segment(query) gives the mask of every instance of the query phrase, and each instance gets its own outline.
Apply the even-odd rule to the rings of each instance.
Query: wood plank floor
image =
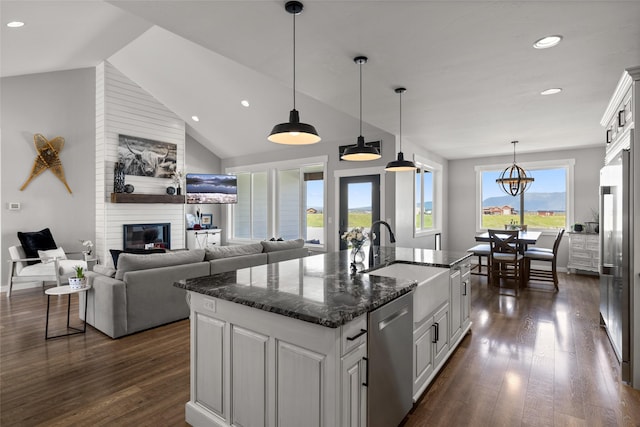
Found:
[[[406,426],[640,426],[640,392],[619,383],[620,370],[610,345],[598,322],[598,283],[595,277],[561,274],[560,293],[526,290],[517,298],[501,295],[493,288],[488,288],[484,277],[472,276],[472,331],[406,419]],[[0,294],[0,426],[184,426],[184,405],[189,397],[189,323],[185,320],[113,341],[89,326],[86,334],[44,341],[46,297],[39,288],[15,291],[10,299]],[[63,330],[66,317],[66,298],[52,298],[52,333]],[[72,318],[77,321],[77,304],[73,299]]]

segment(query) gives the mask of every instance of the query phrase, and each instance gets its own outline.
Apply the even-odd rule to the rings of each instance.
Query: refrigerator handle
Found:
[[[605,207],[605,197],[611,197],[612,193],[612,186],[600,186],[600,219],[599,230],[600,228],[599,238],[600,242],[599,243],[600,252],[599,257],[599,266],[598,270],[600,275],[614,275],[613,269],[615,267],[611,264],[605,264],[605,235],[606,233],[604,225]]]

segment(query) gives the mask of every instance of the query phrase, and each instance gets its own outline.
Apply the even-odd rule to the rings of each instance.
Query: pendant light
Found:
[[[527,172],[521,167],[516,164],[516,157],[515,148],[518,141],[512,141],[514,149],[513,160],[513,164],[509,167],[508,167],[501,173],[500,178],[496,179],[496,183],[500,184],[501,187],[504,192],[514,197],[525,192],[530,186],[534,179],[533,177],[527,175]]]
[[[276,143],[290,145],[307,145],[316,143],[321,140],[314,126],[306,123],[301,123],[299,117],[299,113],[296,109],[296,81],[295,54],[296,50],[295,39],[295,16],[301,13],[303,9],[303,4],[298,1],[288,1],[285,5],[285,10],[289,13],[293,15],[293,108],[290,112],[289,121],[274,126],[268,138],[269,141]]]
[[[357,145],[348,147],[341,156],[342,160],[353,161],[366,161],[379,159],[381,156],[378,150],[374,147],[365,145],[364,137],[362,135],[362,65],[367,62],[368,58],[364,56],[359,56],[354,58],[354,62],[360,66],[360,134],[357,140]]]
[[[400,109],[399,146],[400,149],[397,155],[397,160],[392,161],[387,164],[385,168],[386,171],[396,172],[409,171],[413,171],[417,169],[416,165],[412,161],[404,159],[404,155],[402,151],[402,94],[407,91],[405,87],[395,88],[395,93],[399,94],[400,102]]]

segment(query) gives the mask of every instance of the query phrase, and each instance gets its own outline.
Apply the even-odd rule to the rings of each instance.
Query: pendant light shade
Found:
[[[303,9],[302,3],[298,1],[290,1],[285,4],[285,10],[289,13],[293,15],[293,108],[290,112],[289,121],[275,125],[270,134],[268,140],[275,143],[290,145],[307,145],[316,143],[321,140],[314,126],[306,123],[301,123],[299,117],[299,113],[296,109],[296,88],[295,55],[296,51],[295,44],[295,16],[301,13]]]
[[[516,160],[515,147],[518,141],[512,141],[514,149],[513,164],[504,170],[496,181],[501,187],[504,192],[514,197],[523,193],[529,188],[532,182],[534,182],[534,178],[528,175],[524,168],[521,167],[516,164]]]
[[[397,155],[397,160],[392,161],[387,164],[385,168],[386,171],[396,172],[409,171],[413,171],[417,169],[416,165],[411,161],[404,159],[404,155],[402,151],[402,94],[406,92],[406,88],[401,87],[394,90],[400,95],[400,117],[399,146],[400,150]]]
[[[363,56],[354,57],[354,62],[360,66],[360,134],[357,139],[357,145],[348,147],[341,156],[342,160],[353,161],[367,161],[379,159],[381,156],[378,150],[374,147],[365,145],[364,137],[362,135],[362,65],[367,62],[368,58]]]

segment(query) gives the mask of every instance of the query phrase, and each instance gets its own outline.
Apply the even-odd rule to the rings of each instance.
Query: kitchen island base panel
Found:
[[[191,355],[191,400],[186,406],[186,421],[193,426],[208,425],[221,426],[262,424],[266,420],[266,425],[341,425],[341,410],[356,414],[358,409],[341,408],[341,334],[349,324],[336,328],[329,328],[200,294],[191,293]]]

